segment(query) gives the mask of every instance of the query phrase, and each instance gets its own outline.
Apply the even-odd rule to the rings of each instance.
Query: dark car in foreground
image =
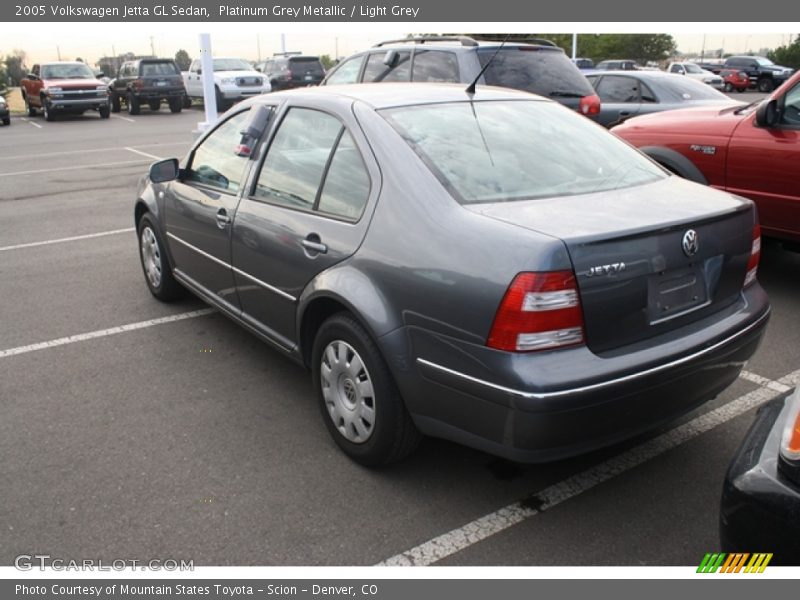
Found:
[[[800,566],[800,390],[795,390],[792,395],[787,394],[772,401],[759,409],[754,422],[732,461],[725,478],[720,511],[720,535],[721,549],[728,552],[773,553],[771,564]]]
[[[358,53],[342,61],[326,75],[323,85],[338,85],[356,83],[416,82],[441,83],[452,82],[471,83],[477,79],[477,83],[526,91],[550,98],[593,119],[600,112],[600,101],[581,71],[566,55],[563,50],[547,40],[534,40],[539,43],[504,43],[493,41],[480,41],[464,36],[421,36],[407,39],[385,41],[364,52]]]
[[[125,62],[121,65],[117,76],[109,85],[112,112],[120,112],[123,104],[131,115],[139,115],[142,104],[146,104],[153,111],[159,111],[162,103],[166,103],[172,113],[180,113],[183,107],[186,91],[180,69],[174,60],[152,58]]]
[[[3,125],[10,125],[10,111],[7,103],[4,97],[0,94],[0,119]]]
[[[462,85],[380,84],[297,89],[253,98],[230,110],[218,125],[198,141],[180,166],[176,158],[155,163],[139,188],[134,214],[146,284],[157,299],[172,300],[186,287],[262,339],[310,369],[323,418],[336,443],[354,460],[373,465],[400,459],[413,449],[421,434],[445,438],[514,460],[532,462],[554,460],[614,443],[664,423],[704,403],[731,384],[759,344],[769,316],[768,299],[756,279],[760,240],[755,209],[750,201],[673,176],[599,126],[554,102],[519,91],[479,87],[472,94]]]
[[[616,125],[634,116],[696,106],[703,106],[736,103],[731,99],[707,84],[681,75],[656,71],[612,71],[588,74],[587,77],[600,98],[601,106],[598,122],[607,127]]]
[[[613,129],[614,133],[631,143],[673,172],[699,183],[710,185],[754,200],[758,206],[760,221],[765,235],[783,240],[794,246],[800,243],[800,116],[800,72],[765,100],[748,104],[732,105],[722,102],[707,106],[643,116],[632,119]]]

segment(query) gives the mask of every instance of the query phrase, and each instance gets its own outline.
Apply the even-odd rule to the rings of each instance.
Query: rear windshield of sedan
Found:
[[[598,125],[556,103],[539,101],[476,101],[415,106],[382,110],[382,114],[414,150],[455,198],[462,204],[509,201],[598,192],[644,184],[667,176],[662,170],[641,154]]]
[[[678,75],[674,75],[667,78],[660,78],[656,81],[664,91],[676,101],[683,102],[699,100],[718,100],[724,102],[731,102],[730,98],[707,84],[694,79],[689,78]]]

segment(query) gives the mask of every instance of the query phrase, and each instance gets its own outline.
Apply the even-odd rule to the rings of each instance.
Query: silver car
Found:
[[[323,418],[337,445],[354,460],[371,466],[398,460],[412,451],[422,434],[445,438],[517,461],[549,461],[584,452],[633,436],[693,409],[730,385],[759,344],[769,316],[768,299],[756,279],[761,238],[753,202],[675,177],[602,128],[553,101],[518,91],[479,87],[471,94],[460,84],[374,84],[300,89],[256,97],[233,108],[183,158],[156,162],[138,190],[134,214],[145,281],[154,297],[169,302],[188,289],[272,346],[310,369]]]

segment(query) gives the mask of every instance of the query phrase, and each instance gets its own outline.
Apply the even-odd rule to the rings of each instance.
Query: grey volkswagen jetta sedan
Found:
[[[185,159],[156,162],[139,187],[135,219],[145,280],[155,298],[169,302],[186,288],[311,371],[323,418],[334,440],[349,457],[374,466],[400,459],[414,449],[422,434],[444,438],[517,461],[532,462],[555,460],[620,441],[679,416],[715,396],[733,382],[760,342],[769,316],[768,299],[756,279],[761,237],[753,202],[675,177],[599,126],[552,101],[518,91],[479,87],[472,95],[462,85],[370,84],[304,89],[259,96],[234,107],[198,141]]]

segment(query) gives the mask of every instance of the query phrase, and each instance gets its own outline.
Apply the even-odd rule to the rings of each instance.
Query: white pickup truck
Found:
[[[268,79],[263,75],[255,70],[247,61],[237,58],[213,58],[214,82],[215,86],[217,106],[220,111],[229,107],[232,103],[242,99],[271,91],[271,86]],[[203,99],[202,68],[200,59],[195,59],[191,64],[189,71],[183,73],[183,77],[187,95],[190,98]]]
[[[718,75],[710,71],[703,69],[696,64],[691,62],[673,62],[668,65],[667,71],[671,73],[680,74],[707,84],[718,90],[724,89],[724,80]]]

